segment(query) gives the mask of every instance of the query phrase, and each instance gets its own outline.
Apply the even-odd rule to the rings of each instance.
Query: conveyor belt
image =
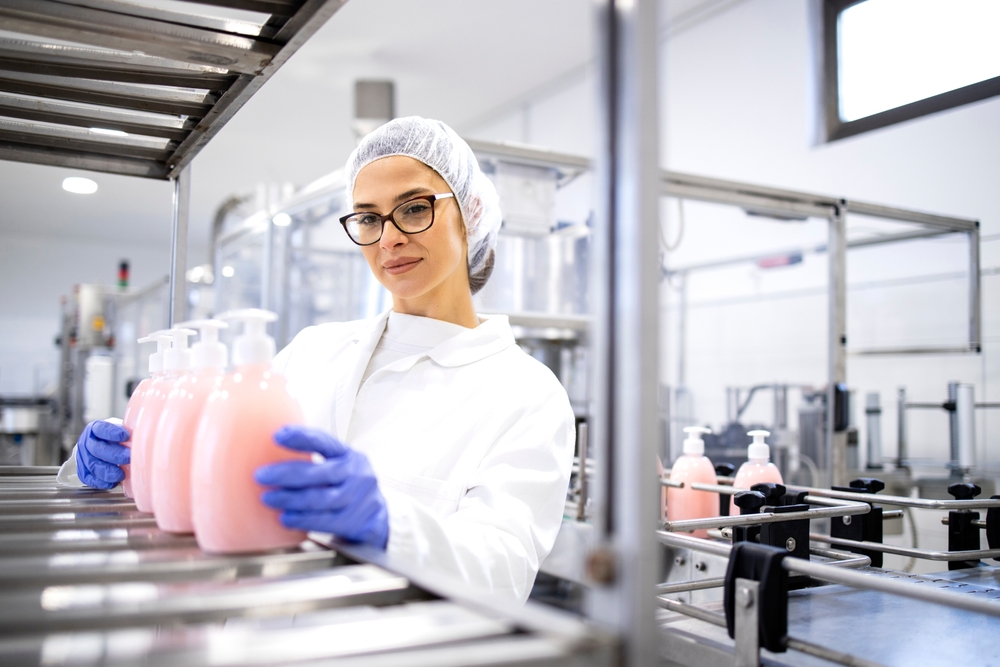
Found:
[[[343,555],[311,540],[284,551],[232,556],[208,555],[199,550],[193,537],[164,534],[118,490],[108,492],[58,487],[53,470],[24,475],[19,470],[0,467],[0,664],[7,666],[72,664],[221,665],[292,664],[337,658],[337,665],[418,664],[428,665],[501,664],[611,665],[616,649],[615,641],[574,619],[540,607],[516,608],[432,590],[379,565]]]

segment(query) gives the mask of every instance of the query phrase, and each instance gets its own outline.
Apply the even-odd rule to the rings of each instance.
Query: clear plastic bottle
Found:
[[[687,436],[683,444],[683,454],[672,465],[670,478],[671,482],[681,482],[685,484],[683,488],[667,487],[667,517],[670,521],[708,518],[718,515],[718,494],[689,488],[691,483],[716,484],[717,480],[714,467],[710,460],[704,456],[704,442],[700,435],[712,432],[708,428],[693,426],[683,429]],[[707,530],[696,530],[693,535],[699,537],[707,537]]]
[[[235,340],[232,349],[234,372],[226,375],[209,397],[199,424],[192,463],[192,507],[194,528],[199,547],[206,552],[220,554],[253,552],[294,546],[305,539],[305,532],[285,529],[279,522],[279,512],[264,505],[259,498],[266,489],[253,480],[253,473],[260,466],[286,460],[312,460],[309,454],[285,449],[274,443],[273,434],[284,425],[304,423],[301,408],[287,392],[284,377],[272,371],[270,363],[275,353],[275,341],[266,334],[266,323],[276,319],[276,315],[267,311],[249,309],[224,313],[218,318],[245,322],[244,333]]]
[[[191,351],[187,349],[187,337],[197,332],[184,329],[170,329],[152,335],[166,335],[172,342],[172,346],[162,352],[163,360],[163,374],[152,382],[143,400],[137,430],[132,433],[131,480],[136,506],[139,511],[149,513],[153,511],[151,478],[154,450],[157,440],[161,414],[166,403],[167,396],[189,367]]]
[[[141,428],[139,419],[146,396],[154,380],[163,375],[163,361],[162,352],[170,347],[170,337],[158,333],[138,339],[137,343],[146,343],[153,342],[157,343],[157,351],[150,355],[148,361],[148,368],[150,377],[143,379],[133,390],[126,407],[123,420],[123,424],[133,436],[123,445],[131,447],[133,442],[136,429]],[[124,494],[130,498],[134,498],[131,475],[131,464],[122,466],[125,476],[122,485]]]
[[[761,430],[755,430],[747,433],[754,439],[748,447],[748,461],[741,465],[734,480],[733,487],[737,489],[750,489],[754,484],[770,482],[784,484],[779,469],[769,460],[769,447],[763,439],[771,434],[767,431]],[[730,508],[730,515],[739,515],[740,510],[731,499]]]
[[[219,331],[229,325],[219,320],[198,320],[182,323],[179,327],[199,330],[202,338],[191,347],[191,368],[177,382],[168,396],[160,418],[156,443],[153,449],[152,475],[151,479],[153,509],[158,527],[163,531],[181,534],[194,533],[191,503],[191,468],[194,443],[198,425],[209,395],[221,383],[227,364],[228,354],[225,345],[219,341]]]

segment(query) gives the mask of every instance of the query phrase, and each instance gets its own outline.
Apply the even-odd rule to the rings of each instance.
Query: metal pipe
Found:
[[[832,559],[828,564],[837,567],[843,567],[854,568],[867,567],[871,565],[871,561],[870,557],[850,552],[844,552],[835,550],[816,547],[810,547],[810,554]]]
[[[846,382],[847,338],[846,307],[847,288],[846,275],[846,225],[847,201],[842,199],[831,213],[829,223],[828,248],[829,284],[828,377],[826,413],[826,449],[827,459],[824,463],[827,470],[827,483],[832,486],[842,486],[847,484],[847,432],[835,430],[836,386]]]
[[[676,547],[690,549],[704,553],[721,556],[728,558],[732,549],[731,545],[699,538],[657,530],[656,535],[657,539],[663,544]]]
[[[887,520],[901,518],[903,517],[903,510],[899,509],[895,510],[883,510],[882,516],[883,520]]]
[[[663,529],[670,532],[682,531],[689,532],[694,530],[760,524],[803,519],[816,519],[852,515],[865,514],[871,511],[871,506],[866,503],[856,503],[848,505],[782,513],[766,512],[737,516],[671,521],[663,521]]]
[[[884,667],[884,665],[859,657],[828,648],[789,636],[784,639],[785,647],[822,659],[851,667]]]
[[[955,410],[953,414],[955,418],[955,432],[957,439],[957,471],[967,475],[975,465],[976,461],[975,403],[974,388],[973,384],[960,384],[956,387]]]
[[[976,353],[981,352],[982,336],[982,315],[980,261],[980,240],[979,221],[975,221],[974,227],[969,233],[969,340],[970,350]]]
[[[982,520],[973,520],[969,522],[973,526],[983,529],[987,527],[986,521]],[[949,517],[941,517],[941,521],[942,525],[949,525]]]
[[[657,596],[656,600],[658,605],[665,609],[683,614],[724,628],[727,627],[725,615],[706,610],[699,607],[674,600],[665,597]]]
[[[953,474],[958,474],[960,470],[959,459],[959,441],[957,416],[955,408],[957,402],[958,382],[949,382],[947,391],[948,397],[949,445],[949,467],[953,472]]]
[[[188,228],[190,196],[190,180],[191,166],[184,167],[173,181],[173,226],[171,248],[171,265],[169,295],[169,327],[173,327],[175,323],[186,320],[186,279]]]
[[[788,571],[809,576],[814,578],[863,590],[873,590],[926,602],[1000,617],[1000,607],[994,600],[947,592],[942,589],[905,583],[897,579],[886,578],[875,574],[865,574],[848,569],[838,568],[794,558],[784,558],[781,565]],[[861,543],[867,547],[868,543]]]
[[[1000,499],[941,500],[937,500],[917,498],[849,492],[793,485],[785,485],[789,491],[806,491],[812,495],[832,498],[903,507],[912,507],[922,509],[949,510],[976,509],[985,509],[993,507],[1000,507]]]
[[[934,561],[957,561],[974,560],[988,558],[1000,558],[1000,549],[952,551],[937,551],[911,548],[866,541],[858,541],[841,538],[836,538],[810,532],[810,540],[841,546],[856,547],[874,551]]]
[[[883,469],[882,458],[882,428],[880,397],[879,392],[869,392],[866,396],[866,406],[865,410],[866,418],[867,444],[866,467],[870,470],[879,470]]]
[[[725,582],[725,577],[719,577],[717,578],[710,578],[692,581],[688,581],[673,583],[662,583],[657,585],[656,590],[657,594],[671,594],[690,591],[701,590],[723,586]]]
[[[896,467],[902,469],[907,468],[906,462],[908,458],[906,418],[906,412],[907,400],[905,387],[899,387],[897,394],[897,452]]]

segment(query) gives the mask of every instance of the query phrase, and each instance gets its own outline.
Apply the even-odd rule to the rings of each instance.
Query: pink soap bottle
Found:
[[[167,398],[159,421],[158,434],[153,451],[151,484],[153,509],[157,525],[163,531],[181,534],[194,533],[191,503],[191,470],[193,450],[197,428],[209,395],[221,383],[227,364],[228,354],[225,345],[219,341],[219,331],[229,325],[219,320],[198,320],[184,323],[178,326],[201,331],[201,339],[191,347],[191,370],[179,379]]]
[[[769,461],[769,447],[763,439],[771,434],[766,430],[755,430],[747,433],[753,438],[753,442],[748,446],[748,461],[741,465],[733,482],[733,488],[747,490],[757,483],[765,483],[770,482],[783,484],[781,473],[775,465]],[[730,516],[740,515],[739,509],[731,499]]]
[[[172,342],[172,346],[161,353],[163,357],[163,374],[152,382],[144,398],[137,424],[137,429],[132,435],[131,477],[133,491],[137,509],[142,512],[152,513],[153,509],[151,476],[154,450],[158,437],[161,414],[171,391],[187,370],[190,362],[190,352],[187,348],[187,337],[196,333],[190,330],[176,328],[151,334],[167,337]]]
[[[305,538],[305,532],[285,529],[279,522],[279,512],[264,505],[259,497],[267,489],[254,481],[253,473],[260,466],[284,460],[311,460],[309,454],[285,449],[274,443],[273,434],[284,425],[304,423],[301,408],[287,391],[284,377],[271,370],[270,363],[275,353],[275,341],[266,334],[266,324],[277,319],[275,313],[254,309],[227,312],[219,318],[245,322],[244,333],[235,340],[232,349],[234,372],[226,375],[209,397],[198,427],[192,463],[192,504],[194,529],[199,547],[206,552],[222,554],[253,552],[295,546]]]
[[[133,436],[123,445],[131,447],[135,437],[135,431],[140,428],[140,417],[146,396],[151,386],[156,379],[163,376],[163,361],[162,352],[170,347],[170,338],[158,332],[152,335],[138,339],[138,343],[157,342],[157,351],[151,354],[148,360],[148,369],[151,377],[143,379],[133,391],[125,410],[123,424]],[[127,497],[134,498],[134,493],[132,488],[131,465],[122,466],[126,478],[122,482],[123,492]]]
[[[667,519],[671,521],[708,518],[718,516],[718,494],[691,488],[689,484],[698,483],[713,485],[717,483],[716,473],[712,463],[704,454],[704,442],[700,435],[712,432],[708,428],[693,426],[683,429],[687,436],[683,444],[683,454],[673,464],[670,477],[671,482],[684,482],[684,488],[667,487]],[[707,530],[696,530],[693,535],[699,537],[708,537]]]

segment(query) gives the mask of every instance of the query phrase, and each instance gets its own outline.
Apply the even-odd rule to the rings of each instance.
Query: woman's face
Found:
[[[385,223],[380,242],[361,248],[374,275],[393,295],[394,301],[420,308],[463,295],[467,299],[470,293],[467,265],[467,244],[461,214],[455,198],[434,201],[434,223],[426,231],[411,235],[402,233],[390,222]],[[391,156],[374,161],[362,168],[356,179],[353,192],[354,211],[363,212],[369,211],[387,215],[402,203],[418,196],[449,193],[450,188],[439,174],[418,160],[404,156]]]

